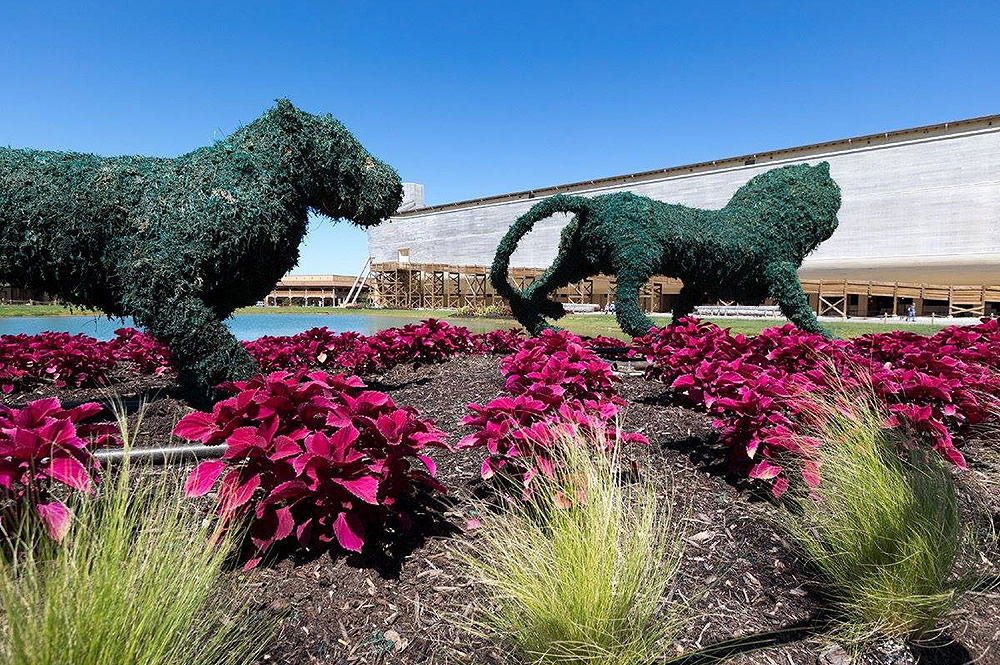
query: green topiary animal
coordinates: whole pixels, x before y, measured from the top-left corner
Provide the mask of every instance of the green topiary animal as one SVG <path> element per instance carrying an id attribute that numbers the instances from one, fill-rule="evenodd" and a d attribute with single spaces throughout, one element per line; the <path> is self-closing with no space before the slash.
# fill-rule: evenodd
<path id="1" fill-rule="evenodd" d="M 218 382 L 248 378 L 258 367 L 222 322 L 237 308 L 257 303 L 297 263 L 299 244 L 306 231 L 309 210 L 364 226 L 377 224 L 398 209 L 403 191 L 396 171 L 374 158 L 335 118 L 304 113 L 283 99 L 274 108 L 255 121 L 218 142 L 173 159 L 137 156 L 103 157 L 86 154 L 0 148 L 0 281 L 42 290 L 78 305 L 99 309 L 111 316 L 129 316 L 171 347 L 184 384 L 206 396 Z"/>
<path id="2" fill-rule="evenodd" d="M 566 314 L 562 305 L 547 296 L 561 287 L 598 274 L 617 275 L 616 316 L 623 331 L 633 336 L 645 335 L 654 324 L 641 310 L 638 290 L 654 275 L 674 277 L 684 281 L 673 312 L 674 320 L 690 314 L 696 304 L 721 299 L 753 303 L 772 297 L 787 317 L 800 328 L 829 336 L 811 309 L 796 272 L 803 259 L 836 230 L 841 191 L 830 176 L 828 162 L 813 167 L 803 164 L 777 168 L 756 176 L 738 190 L 726 206 L 719 210 L 703 210 L 665 203 L 626 192 L 586 197 L 555 195 L 539 203 L 517 219 L 499 245 L 490 275 L 495 290 L 509 301 L 514 315 L 534 335 L 548 326 L 544 317 L 558 318 Z M 552 265 L 521 294 L 508 281 L 509 260 L 519 241 L 538 221 L 557 213 L 575 213 L 563 231 L 557 257 Z"/>

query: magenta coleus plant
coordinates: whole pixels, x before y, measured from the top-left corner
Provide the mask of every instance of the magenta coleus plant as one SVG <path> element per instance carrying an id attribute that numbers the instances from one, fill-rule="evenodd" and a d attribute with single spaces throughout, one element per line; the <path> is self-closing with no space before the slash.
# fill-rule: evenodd
<path id="1" fill-rule="evenodd" d="M 354 352 L 365 340 L 364 336 L 356 332 L 334 333 L 325 327 L 318 327 L 290 336 L 264 336 L 252 341 L 242 343 L 256 360 L 262 371 L 266 372 L 283 370 L 290 371 L 301 369 L 331 367 L 342 367 L 353 363 L 344 361 L 341 356 Z"/>
<path id="2" fill-rule="evenodd" d="M 461 423 L 474 429 L 458 443 L 459 448 L 485 448 L 487 453 L 481 468 L 482 477 L 489 478 L 501 470 L 520 479 L 527 491 L 533 478 L 540 473 L 551 474 L 552 464 L 550 453 L 553 443 L 566 428 L 592 434 L 601 433 L 607 441 L 648 443 L 644 435 L 620 431 L 613 423 L 626 401 L 617 393 L 616 384 L 621 381 L 602 360 L 575 335 L 566 331 L 546 330 L 536 337 L 523 340 L 514 353 L 501 360 L 501 371 L 505 379 L 504 390 L 510 396 L 501 396 L 484 405 L 469 404 L 470 413 Z"/>
<path id="3" fill-rule="evenodd" d="M 53 496 L 54 485 L 61 485 L 76 491 L 90 492 L 93 487 L 97 465 L 90 451 L 116 442 L 117 428 L 112 425 L 88 422 L 103 410 L 99 404 L 89 403 L 68 409 L 63 408 L 57 399 L 51 398 L 34 401 L 19 409 L 0 406 L 0 494 L 5 505 L 4 518 L 9 522 L 19 520 L 26 506 L 31 506 L 41 519 L 51 537 L 61 539 L 69 527 L 70 513 L 66 505 Z"/>
<path id="4" fill-rule="evenodd" d="M 508 353 L 524 335 L 520 330 L 494 331 L 480 335 L 472 335 L 467 328 L 451 325 L 444 321 L 428 319 L 418 323 L 382 330 L 371 336 L 365 336 L 354 332 L 334 333 L 325 328 L 315 328 L 292 336 L 262 337 L 244 345 L 264 371 L 329 368 L 356 374 L 367 374 L 389 370 L 400 365 L 411 364 L 415 366 L 442 362 L 458 356 L 476 353 Z"/>
<path id="5" fill-rule="evenodd" d="M 385 342 L 388 356 L 395 365 L 411 363 L 416 366 L 441 362 L 456 356 L 473 353 L 477 350 L 476 342 L 469 330 L 460 326 L 453 326 L 444 321 L 433 319 L 428 319 L 416 324 L 411 324 L 378 332 L 373 337 Z"/>
<path id="6" fill-rule="evenodd" d="M 538 336 L 526 339 L 513 354 L 501 360 L 501 371 L 505 378 L 505 390 L 512 395 L 528 395 L 550 404 L 578 401 L 585 405 L 607 403 L 623 407 L 625 401 L 618 395 L 616 385 L 621 382 L 606 362 L 602 360 L 577 336 L 567 331 L 546 330 Z"/>
<path id="7" fill-rule="evenodd" d="M 735 335 L 712 324 L 687 319 L 635 341 L 651 365 L 649 376 L 667 384 L 679 400 L 712 414 L 722 442 L 729 447 L 731 464 L 756 479 L 771 480 L 776 494 L 782 493 L 790 482 L 784 470 L 788 461 L 801 468 L 807 483 L 819 483 L 819 470 L 802 462 L 803 454 L 796 424 L 804 404 L 803 396 L 835 387 L 870 386 L 893 414 L 888 426 L 908 428 L 928 438 L 935 449 L 954 464 L 964 466 L 965 460 L 956 446 L 955 435 L 995 415 L 1000 388 L 1000 324 L 992 320 L 970 327 L 950 327 L 928 337 L 902 332 L 869 335 L 851 341 L 831 340 L 787 326 L 768 329 L 755 337 Z"/>
<path id="8" fill-rule="evenodd" d="M 174 369 L 173 360 L 169 347 L 152 336 L 132 328 L 120 328 L 115 331 L 115 338 L 108 343 L 112 355 L 117 363 L 126 365 L 133 372 L 146 375 L 162 375 Z"/>
<path id="9" fill-rule="evenodd" d="M 507 354 L 515 352 L 525 338 L 525 330 L 515 327 L 504 330 L 494 330 L 479 334 L 473 335 L 478 352 L 486 354 Z"/>
<path id="10" fill-rule="evenodd" d="M 261 555 L 278 542 L 295 541 L 307 549 L 335 543 L 346 550 L 360 552 L 368 532 L 392 519 L 404 526 L 410 517 L 405 502 L 419 486 L 443 493 L 444 489 L 434 478 L 436 467 L 424 450 L 428 447 L 448 448 L 444 434 L 410 407 L 398 407 L 386 393 L 369 390 L 357 376 L 300 372 L 278 372 L 225 386 L 236 394 L 216 404 L 211 413 L 194 412 L 181 419 L 173 431 L 177 436 L 209 445 L 224 444 L 228 447 L 222 459 L 202 462 L 191 473 L 185 486 L 188 496 L 202 496 L 218 484 L 218 511 L 226 523 L 249 518 L 250 538 L 257 553 L 247 565 L 257 565 Z"/>

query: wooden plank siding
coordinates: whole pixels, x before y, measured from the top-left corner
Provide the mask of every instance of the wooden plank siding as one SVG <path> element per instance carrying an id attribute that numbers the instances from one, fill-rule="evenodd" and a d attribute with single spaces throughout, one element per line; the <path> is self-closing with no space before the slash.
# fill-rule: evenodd
<path id="1" fill-rule="evenodd" d="M 802 284 L 813 307 L 819 315 L 840 317 L 880 315 L 884 313 L 899 314 L 911 301 L 916 306 L 918 315 L 937 314 L 983 316 L 1000 307 L 1000 285 L 941 285 L 880 281 L 803 279 Z M 504 303 L 488 281 L 488 267 L 480 265 L 431 264 L 383 262 L 372 264 L 372 299 L 379 306 L 390 308 L 455 308 L 465 305 L 486 306 Z M 557 290 L 554 299 L 567 303 L 594 304 L 603 309 L 615 298 L 615 279 L 604 275 L 599 275 Z M 669 312 L 682 285 L 679 280 L 656 276 L 640 291 L 643 308 L 651 312 Z M 515 286 L 522 291 L 544 271 L 522 267 L 511 269 L 509 277 Z"/>

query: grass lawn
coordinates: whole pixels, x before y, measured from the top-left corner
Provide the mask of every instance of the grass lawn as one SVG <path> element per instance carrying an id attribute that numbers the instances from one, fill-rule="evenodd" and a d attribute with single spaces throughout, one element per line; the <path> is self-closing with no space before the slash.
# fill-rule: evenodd
<path id="1" fill-rule="evenodd" d="M 4 304 L 0 306 L 0 317 L 46 316 L 91 315 L 102 315 L 97 310 L 93 310 L 77 307 L 72 307 L 55 304 L 15 305 Z"/>
<path id="2" fill-rule="evenodd" d="M 238 310 L 237 314 L 277 315 L 288 314 L 356 315 L 410 319 L 416 321 L 428 318 L 441 318 L 460 325 L 467 325 L 475 331 L 508 328 L 518 325 L 515 320 L 506 319 L 468 318 L 456 317 L 451 310 L 395 310 L 385 309 L 363 310 L 326 307 L 292 307 L 270 308 L 248 307 Z M 854 321 L 824 323 L 837 337 L 853 337 L 865 334 L 903 329 L 922 334 L 932 334 L 942 326 L 927 324 L 907 324 L 899 321 L 886 323 Z M 565 316 L 558 324 L 577 334 L 590 336 L 603 335 L 628 339 L 618 327 L 613 315 L 600 314 L 578 315 Z M 96 311 L 55 305 L 0 305 L 0 317 L 29 316 L 90 315 L 100 314 Z M 723 327 L 731 328 L 735 332 L 751 335 L 759 333 L 762 329 L 783 324 L 775 320 L 727 319 L 708 319 Z M 661 325 L 669 322 L 669 316 L 654 316 L 654 321 Z"/>
<path id="3" fill-rule="evenodd" d="M 837 337 L 854 337 L 870 333 L 885 332 L 898 329 L 905 329 L 921 334 L 933 334 L 943 326 L 924 324 L 857 322 L 845 321 L 824 323 Z M 570 315 L 559 321 L 561 325 L 580 335 L 605 335 L 625 339 L 629 339 L 618 327 L 614 317 L 610 315 Z M 753 336 L 766 328 L 782 325 L 785 321 L 750 319 L 720 319 L 710 318 L 709 320 L 724 328 L 730 328 L 734 332 Z M 653 317 L 654 322 L 661 326 L 670 322 L 670 316 Z"/>
<path id="4" fill-rule="evenodd" d="M 454 310 L 433 310 L 429 309 L 411 310 L 389 309 L 347 309 L 339 307 L 322 307 L 286 306 L 284 307 L 247 307 L 238 309 L 236 314 L 322 314 L 361 315 L 379 317 L 412 318 L 417 321 L 428 318 L 438 318 L 443 319 L 452 316 Z"/>
<path id="5" fill-rule="evenodd" d="M 416 321 L 428 318 L 441 318 L 460 325 L 468 325 L 477 329 L 500 329 L 518 326 L 517 322 L 511 319 L 468 318 L 456 317 L 451 310 L 396 310 L 392 309 L 350 310 L 339 308 L 295 307 L 269 308 L 251 307 L 242 309 L 237 313 L 268 314 L 306 314 L 317 313 L 339 315 L 355 315 L 359 314 L 397 318 L 411 318 Z M 858 321 L 828 322 L 824 324 L 838 337 L 853 337 L 871 333 L 884 332 L 899 329 L 905 329 L 921 334 L 931 334 L 941 329 L 941 325 L 921 324 L 907 324 L 903 322 L 882 323 Z M 629 339 L 619 328 L 613 315 L 600 314 L 568 315 L 557 323 L 577 334 L 590 336 L 605 335 L 625 339 Z M 720 326 L 731 328 L 733 332 L 751 335 L 756 334 L 765 328 L 783 325 L 784 321 L 751 319 L 708 319 Z M 654 321 L 660 326 L 669 322 L 669 316 L 653 316 Z"/>

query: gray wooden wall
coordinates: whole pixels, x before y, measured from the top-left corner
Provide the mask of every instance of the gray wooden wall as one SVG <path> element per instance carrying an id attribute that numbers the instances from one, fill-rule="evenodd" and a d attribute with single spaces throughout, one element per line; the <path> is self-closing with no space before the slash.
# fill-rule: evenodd
<path id="1" fill-rule="evenodd" d="M 802 277 L 968 284 L 1000 284 L 1000 123 L 953 132 L 939 131 L 929 136 L 911 136 L 880 145 L 845 144 L 783 152 L 763 163 L 731 166 L 692 174 L 681 174 L 573 192 L 582 196 L 625 190 L 662 200 L 705 208 L 721 208 L 740 185 L 765 170 L 788 163 L 830 161 L 832 175 L 842 188 L 843 200 L 838 231 L 803 263 Z M 513 220 L 540 199 L 483 202 L 445 211 L 413 211 L 368 230 L 369 250 L 374 261 L 396 261 L 398 249 L 408 248 L 410 262 L 489 265 L 499 241 Z M 511 262 L 514 267 L 546 267 L 553 259 L 566 215 L 541 221 L 521 243 Z"/>

